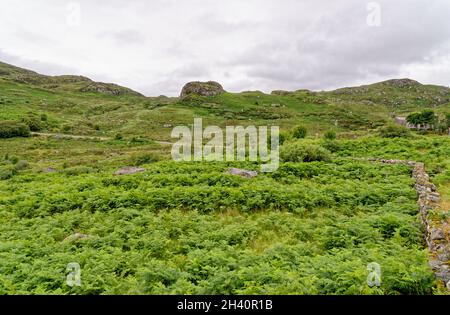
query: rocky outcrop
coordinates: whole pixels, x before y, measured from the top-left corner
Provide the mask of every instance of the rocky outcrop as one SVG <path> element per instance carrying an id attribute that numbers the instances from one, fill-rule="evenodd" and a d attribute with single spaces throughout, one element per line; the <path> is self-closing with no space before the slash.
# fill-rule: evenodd
<path id="1" fill-rule="evenodd" d="M 293 94 L 294 93 L 290 91 L 280 90 L 275 90 L 271 92 L 271 95 L 285 96 Z"/>
<path id="2" fill-rule="evenodd" d="M 437 279 L 441 280 L 450 292 L 450 223 L 448 219 L 444 218 L 438 218 L 433 212 L 438 213 L 440 209 L 440 196 L 435 185 L 430 182 L 429 175 L 426 173 L 424 164 L 418 162 L 412 161 L 381 159 L 369 159 L 370 161 L 378 161 L 387 164 L 400 164 L 407 165 L 413 168 L 412 172 L 412 176 L 415 180 L 415 188 L 418 194 L 418 203 L 421 221 L 425 230 L 425 238 L 429 251 L 429 265 L 433 270 Z"/>
<path id="3" fill-rule="evenodd" d="M 225 92 L 225 91 L 222 86 L 218 83 L 213 81 L 203 82 L 195 81 L 197 82 L 190 82 L 185 85 L 182 90 L 180 96 L 182 99 L 192 94 L 200 95 L 201 96 L 215 96 Z"/>
<path id="4" fill-rule="evenodd" d="M 80 89 L 81 92 L 92 92 L 104 94 L 114 95 L 133 94 L 131 95 L 143 96 L 139 93 L 115 84 L 109 83 L 93 82 L 85 86 Z"/>
<path id="5" fill-rule="evenodd" d="M 402 79 L 393 79 L 382 82 L 381 83 L 385 85 L 388 85 L 403 88 L 407 87 L 411 87 L 421 85 L 420 83 L 414 80 L 408 79 L 409 78 L 406 78 Z"/>

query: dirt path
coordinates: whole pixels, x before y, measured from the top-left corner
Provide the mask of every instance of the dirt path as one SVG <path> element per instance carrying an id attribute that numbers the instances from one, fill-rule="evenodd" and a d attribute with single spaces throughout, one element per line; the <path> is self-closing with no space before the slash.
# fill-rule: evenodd
<path id="1" fill-rule="evenodd" d="M 30 133 L 33 135 L 40 136 L 44 136 L 58 138 L 65 139 L 63 138 L 78 139 L 97 140 L 104 141 L 113 140 L 113 138 L 109 137 L 93 136 L 73 135 L 69 134 L 53 133 L 33 132 Z M 152 140 L 159 144 L 164 145 L 172 145 L 173 143 L 166 141 L 164 141 Z"/>

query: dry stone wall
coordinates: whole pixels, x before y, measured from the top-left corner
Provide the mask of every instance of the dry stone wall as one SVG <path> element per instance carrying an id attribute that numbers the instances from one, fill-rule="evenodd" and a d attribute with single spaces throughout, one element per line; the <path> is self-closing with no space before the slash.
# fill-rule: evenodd
<path id="1" fill-rule="evenodd" d="M 368 159 L 372 161 L 376 161 L 387 164 L 403 164 L 412 167 L 412 175 L 415 180 L 415 188 L 419 196 L 418 201 L 421 221 L 425 229 L 425 238 L 429 251 L 429 264 L 435 274 L 437 279 L 441 280 L 450 292 L 450 221 L 444 216 L 440 217 L 440 196 L 435 185 L 430 182 L 429 176 L 426 172 L 424 164 L 419 162 L 399 160 L 375 159 Z"/>

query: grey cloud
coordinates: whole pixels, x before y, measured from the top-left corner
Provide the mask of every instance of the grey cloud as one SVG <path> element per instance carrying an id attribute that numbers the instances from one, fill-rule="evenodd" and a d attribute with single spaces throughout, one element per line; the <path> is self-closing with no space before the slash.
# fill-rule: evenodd
<path id="1" fill-rule="evenodd" d="M 72 67 L 63 65 L 44 62 L 38 60 L 25 58 L 6 53 L 0 46 L 0 61 L 1 61 L 20 67 L 40 73 L 50 75 L 76 74 L 80 74 L 75 67 Z"/>
<path id="2" fill-rule="evenodd" d="M 108 31 L 100 32 L 97 36 L 100 38 L 105 38 L 110 39 L 116 42 L 116 44 L 121 45 L 126 44 L 124 45 L 135 44 L 141 44 L 145 42 L 146 40 L 146 36 L 141 32 L 136 30 L 128 29 L 124 29 L 126 30 L 112 31 Z"/>
<path id="3" fill-rule="evenodd" d="M 349 83 L 362 81 L 370 77 L 392 77 L 399 76 L 402 65 L 421 62 L 433 52 L 448 54 L 446 48 L 450 38 L 450 25 L 441 7 L 435 6 L 433 10 L 428 10 L 425 3 L 417 6 L 417 10 L 409 14 L 405 14 L 405 8 L 412 8 L 403 1 L 403 6 L 396 7 L 383 2 L 382 9 L 387 18 L 381 27 L 368 27 L 365 22 L 365 7 L 361 6 L 352 12 L 352 6 L 338 10 L 332 14 L 326 14 L 319 17 L 308 32 L 292 37 L 292 41 L 282 42 L 269 38 L 267 43 L 249 48 L 242 54 L 226 62 L 227 67 L 245 67 L 247 75 L 255 80 L 261 80 L 286 88 L 305 87 L 313 89 L 323 89 L 339 87 Z M 296 46 L 295 52 L 292 49 L 293 41 Z"/>
<path id="4" fill-rule="evenodd" d="M 185 82 L 193 80 L 218 80 L 227 90 L 234 91 L 257 89 L 262 90 L 307 88 L 316 90 L 329 89 L 407 75 L 413 79 L 433 78 L 433 83 L 446 84 L 450 81 L 450 70 L 438 66 L 450 59 L 450 2 L 446 0 L 377 0 L 381 7 L 381 27 L 369 27 L 366 22 L 368 1 L 352 0 L 335 1 L 315 0 L 298 1 L 294 0 L 230 0 L 221 2 L 205 0 L 105 1 L 80 1 L 83 12 L 83 23 L 79 28 L 70 30 L 70 40 L 63 40 L 66 33 L 51 24 L 41 28 L 18 4 L 15 11 L 14 1 L 10 0 L 8 16 L 32 22 L 10 25 L 0 19 L 0 41 L 6 52 L 22 56 L 17 61 L 19 65 L 50 74 L 62 71 L 79 74 L 81 68 L 86 76 L 100 74 L 102 79 L 133 87 L 148 95 L 160 94 L 177 95 Z M 37 0 L 40 5 L 35 8 L 45 20 L 45 14 L 57 1 Z"/>

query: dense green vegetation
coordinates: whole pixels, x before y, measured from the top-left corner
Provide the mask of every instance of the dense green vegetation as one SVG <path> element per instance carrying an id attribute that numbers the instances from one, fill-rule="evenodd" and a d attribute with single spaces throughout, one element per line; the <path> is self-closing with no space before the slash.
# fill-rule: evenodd
<path id="1" fill-rule="evenodd" d="M 311 294 L 360 293 L 432 293 L 433 276 L 427 265 L 417 215 L 416 198 L 408 167 L 388 166 L 342 160 L 337 160 L 333 163 L 283 164 L 279 171 L 248 180 L 223 173 L 227 165 L 198 163 L 179 164 L 166 162 L 147 165 L 146 173 L 118 178 L 104 173 L 75 174 L 64 172 L 17 176 L 1 184 L 0 234 L 2 238 L 0 285 L 1 293 L 185 293 L 226 294 L 249 293 L 271 294 L 288 293 Z M 65 266 L 74 260 L 82 265 L 84 286 L 73 290 L 64 285 Z M 381 289 L 370 289 L 366 284 L 366 265 L 375 260 L 383 266 L 384 284 Z M 84 240 L 63 240 L 76 231 L 93 236 Z"/>
<path id="2" fill-rule="evenodd" d="M 0 121 L 0 138 L 5 138 L 22 137 L 26 137 L 30 135 L 30 129 L 26 124 L 13 121 Z"/>
<path id="3" fill-rule="evenodd" d="M 437 294 L 445 291 L 437 285 L 428 263 L 411 171 L 407 166 L 370 163 L 366 158 L 376 157 L 422 161 L 443 196 L 441 212 L 435 215 L 448 218 L 450 207 L 450 137 L 437 132 L 418 132 L 392 125 L 394 117 L 431 108 L 441 120 L 449 114 L 450 94 L 447 88 L 395 81 L 328 92 L 295 91 L 266 94 L 260 92 L 226 93 L 212 97 L 191 96 L 182 100 L 162 96 L 150 98 L 118 86 L 94 82 L 86 78 L 70 76 L 48 77 L 0 63 L 0 222 L 0 294 L 337 294 Z M 254 178 L 244 178 L 226 173 L 229 166 L 259 171 L 258 163 L 205 162 L 177 163 L 170 160 L 170 145 L 158 141 L 168 141 L 173 126 L 192 123 L 194 117 L 202 117 L 204 125 L 280 125 L 282 133 L 281 164 L 277 172 L 260 174 Z M 66 284 L 67 266 L 71 261 L 81 264 L 82 287 L 70 287 Z M 367 286 L 367 263 L 376 262 L 382 267 L 381 287 Z M 122 166 L 141 166 L 145 172 L 117 177 L 113 173 Z M 23 134 L 11 133 L 18 126 L 27 132 Z"/>

